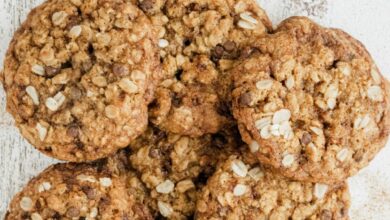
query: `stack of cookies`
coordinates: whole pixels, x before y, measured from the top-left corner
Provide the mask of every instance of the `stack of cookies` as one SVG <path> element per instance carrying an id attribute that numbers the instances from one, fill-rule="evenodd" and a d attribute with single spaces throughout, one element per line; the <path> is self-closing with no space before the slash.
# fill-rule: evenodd
<path id="1" fill-rule="evenodd" d="M 31 11 L 27 19 L 15 34 L 6 55 L 2 80 L 7 96 L 7 108 L 23 136 L 37 149 L 48 156 L 69 162 L 52 166 L 30 181 L 24 189 L 14 197 L 5 219 L 116 219 L 120 220 L 135 219 L 287 219 L 348 219 L 350 200 L 346 180 L 368 164 L 386 143 L 390 130 L 389 83 L 382 76 L 368 52 L 361 43 L 339 29 L 325 28 L 304 17 L 291 17 L 274 29 L 265 12 L 252 0 L 49 0 Z"/>

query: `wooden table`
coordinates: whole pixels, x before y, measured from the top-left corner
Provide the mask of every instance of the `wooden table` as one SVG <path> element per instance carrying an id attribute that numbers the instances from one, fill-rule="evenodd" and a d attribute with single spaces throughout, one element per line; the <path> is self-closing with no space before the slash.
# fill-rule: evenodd
<path id="1" fill-rule="evenodd" d="M 292 15 L 302 15 L 309 16 L 323 25 L 342 28 L 363 42 L 372 54 L 384 74 L 390 79 L 390 0 L 384 0 L 267 0 L 259 0 L 260 4 L 267 10 L 270 17 L 275 24 Z M 22 188 L 27 183 L 29 179 L 36 175 L 46 167 L 56 161 L 41 154 L 30 146 L 20 135 L 18 131 L 13 125 L 13 120 L 5 110 L 5 96 L 2 87 L 0 93 L 0 182 L 0 219 L 5 214 L 8 203 L 12 196 Z M 357 220 L 380 219 L 390 219 L 390 147 L 387 147 L 379 154 L 369 167 L 363 170 L 356 176 L 349 180 L 352 197 L 352 207 L 350 211 L 351 219 Z M 5 52 L 13 33 L 24 19 L 31 8 L 42 2 L 42 0 L 0 0 L 0 63 L 3 62 Z"/>

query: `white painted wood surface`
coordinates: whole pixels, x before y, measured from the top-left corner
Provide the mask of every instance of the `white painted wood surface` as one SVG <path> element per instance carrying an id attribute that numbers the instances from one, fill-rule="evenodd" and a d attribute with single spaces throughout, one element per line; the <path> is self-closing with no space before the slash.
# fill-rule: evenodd
<path id="1" fill-rule="evenodd" d="M 304 15 L 312 18 L 323 25 L 342 28 L 363 42 L 376 60 L 378 65 L 386 77 L 390 79 L 390 0 L 281 0 L 258 0 L 267 11 L 274 24 L 292 15 Z M 15 193 L 19 191 L 28 180 L 49 165 L 56 162 L 33 149 L 20 135 L 18 131 L 13 125 L 13 120 L 5 110 L 5 98 L 4 91 L 0 87 L 0 211 L 0 219 L 4 216 L 9 201 Z M 390 145 L 378 155 L 371 165 L 349 180 L 352 197 L 352 204 L 350 215 L 352 220 L 386 219 L 390 219 Z M 31 8 L 42 2 L 42 0 L 0 0 L 0 63 L 3 63 L 5 52 L 13 33 L 24 19 Z"/>

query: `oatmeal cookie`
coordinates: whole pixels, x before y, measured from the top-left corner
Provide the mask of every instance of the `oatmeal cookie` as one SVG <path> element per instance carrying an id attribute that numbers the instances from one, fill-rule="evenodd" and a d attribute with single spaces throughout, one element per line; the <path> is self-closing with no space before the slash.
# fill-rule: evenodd
<path id="1" fill-rule="evenodd" d="M 329 183 L 342 181 L 351 176 L 367 165 L 385 144 L 389 134 L 389 83 L 380 73 L 371 57 L 362 44 L 341 30 L 322 27 L 304 17 L 293 17 L 283 22 L 273 34 L 256 41 L 254 47 L 259 50 L 233 70 L 235 88 L 233 92 L 233 107 L 244 141 L 251 146 L 252 152 L 257 155 L 261 162 L 279 169 L 284 175 L 298 180 Z"/>
<path id="2" fill-rule="evenodd" d="M 236 132 L 227 130 L 211 135 L 206 135 L 196 138 L 167 133 L 156 128 L 150 127 L 145 134 L 140 137 L 129 146 L 133 152 L 130 158 L 131 164 L 138 172 L 142 181 L 150 191 L 150 197 L 152 201 L 150 205 L 159 215 L 171 219 L 190 219 L 194 214 L 196 202 L 200 188 L 205 184 L 208 178 L 214 171 L 218 161 L 226 159 L 231 154 L 237 151 L 240 139 L 238 129 Z"/>
<path id="3" fill-rule="evenodd" d="M 248 219 L 286 219 L 299 220 L 297 219 L 323 220 L 338 219 L 336 220 L 348 219 L 348 211 L 350 204 L 350 196 L 346 182 L 335 185 L 328 185 L 317 183 L 296 182 L 274 172 L 269 169 L 258 164 L 254 163 L 252 159 L 247 160 L 239 156 L 231 156 L 228 160 L 222 163 L 216 172 L 209 180 L 207 184 L 203 189 L 197 203 L 196 218 L 200 220 L 205 219 L 209 220 L 220 219 L 235 219 L 239 220 Z"/>
<path id="4" fill-rule="evenodd" d="M 5 219 L 30 219 L 34 220 L 51 219 L 140 219 L 153 219 L 153 216 L 147 205 L 147 192 L 138 178 L 131 171 L 125 174 L 119 175 L 107 171 L 115 168 L 104 165 L 94 164 L 70 164 L 58 164 L 50 167 L 29 182 L 27 186 L 18 194 L 14 198 Z"/>
<path id="5" fill-rule="evenodd" d="M 230 110 L 231 102 L 226 98 L 230 93 L 231 81 L 226 72 L 233 64 L 233 60 L 247 53 L 246 46 L 252 39 L 263 35 L 273 28 L 266 14 L 257 4 L 255 0 L 173 0 L 161 1 L 145 0 L 138 4 L 151 18 L 153 24 L 159 28 L 159 46 L 161 50 L 160 54 L 163 65 L 163 75 L 164 79 L 157 89 L 155 100 L 150 107 L 149 115 L 152 122 L 162 130 L 182 135 L 188 135 L 192 137 L 198 137 L 204 134 L 216 133 L 225 125 L 232 122 Z"/>
<path id="6" fill-rule="evenodd" d="M 160 78 L 157 37 L 150 20 L 138 7 L 124 0 L 100 0 L 90 1 L 68 0 L 50 0 L 32 10 L 26 21 L 16 33 L 11 43 L 5 59 L 4 78 L 4 85 L 7 95 L 7 109 L 14 116 L 16 123 L 24 137 L 39 150 L 46 154 L 59 159 L 71 161 L 89 161 L 105 157 L 126 146 L 147 128 L 147 107 L 153 90 L 152 85 Z"/>

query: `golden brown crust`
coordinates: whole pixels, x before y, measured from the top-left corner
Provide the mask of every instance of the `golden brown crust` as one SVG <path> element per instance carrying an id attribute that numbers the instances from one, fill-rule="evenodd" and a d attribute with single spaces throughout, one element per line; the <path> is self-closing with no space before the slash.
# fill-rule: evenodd
<path id="1" fill-rule="evenodd" d="M 106 167 L 106 164 L 60 164 L 54 165 L 48 168 L 39 175 L 31 180 L 21 192 L 15 196 L 10 205 L 10 208 L 5 219 L 30 219 L 34 220 L 47 219 L 72 219 L 76 218 L 97 219 L 153 219 L 152 213 L 147 206 L 147 194 L 142 185 L 135 175 L 130 172 L 118 175 L 109 171 L 114 167 Z"/>
<path id="2" fill-rule="evenodd" d="M 207 181 L 208 177 L 212 175 L 216 168 L 216 162 L 226 160 L 229 155 L 238 151 L 238 146 L 241 144 L 238 131 L 233 129 L 230 130 L 226 129 L 216 134 L 193 138 L 186 136 L 163 132 L 157 128 L 149 127 L 147 131 L 130 145 L 133 152 L 130 157 L 131 164 L 138 172 L 142 181 L 150 191 L 151 204 L 151 208 L 164 217 L 171 219 L 188 219 L 194 215 L 196 202 L 198 198 L 198 193 Z"/>
<path id="3" fill-rule="evenodd" d="M 164 76 L 164 81 L 160 84 L 155 101 L 150 107 L 149 116 L 153 124 L 166 131 L 193 137 L 198 137 L 204 134 L 216 133 L 227 124 L 232 123 L 230 108 L 231 104 L 229 98 L 231 86 L 231 79 L 224 72 L 233 65 L 235 59 L 243 54 L 246 45 L 253 38 L 263 35 L 273 29 L 265 12 L 252 0 L 169 0 L 165 2 L 157 1 L 146 10 L 147 15 L 152 15 L 152 20 L 156 26 L 160 27 L 159 35 Z M 158 12 L 158 8 L 162 8 L 162 12 Z"/>
<path id="4" fill-rule="evenodd" d="M 328 220 L 332 219 L 337 220 L 349 220 L 348 211 L 350 204 L 350 198 L 347 183 L 343 183 L 335 185 L 329 185 L 309 183 L 292 181 L 273 171 L 254 162 L 249 158 L 233 155 L 226 161 L 222 163 L 203 189 L 197 203 L 197 208 L 196 219 L 222 219 L 295 219 Z"/>
<path id="5" fill-rule="evenodd" d="M 147 125 L 147 105 L 151 100 L 154 85 L 160 77 L 156 35 L 148 18 L 136 6 L 122 0 L 104 0 L 83 2 L 66 0 L 66 1 L 51 0 L 32 10 L 27 19 L 18 30 L 12 40 L 5 59 L 4 85 L 7 95 L 7 110 L 14 116 L 16 123 L 24 137 L 39 150 L 48 155 L 59 159 L 71 161 L 89 161 L 107 156 L 122 148 L 144 131 Z"/>
<path id="6" fill-rule="evenodd" d="M 233 70 L 235 84 L 233 108 L 235 116 L 238 120 L 241 133 L 245 142 L 251 145 L 259 146 L 254 152 L 263 163 L 271 165 L 287 176 L 302 181 L 325 182 L 329 183 L 342 181 L 367 165 L 385 144 L 389 134 L 389 83 L 380 74 L 370 55 L 361 43 L 340 30 L 323 28 L 306 18 L 294 17 L 283 22 L 274 33 L 255 42 L 253 47 L 259 50 Z"/>

